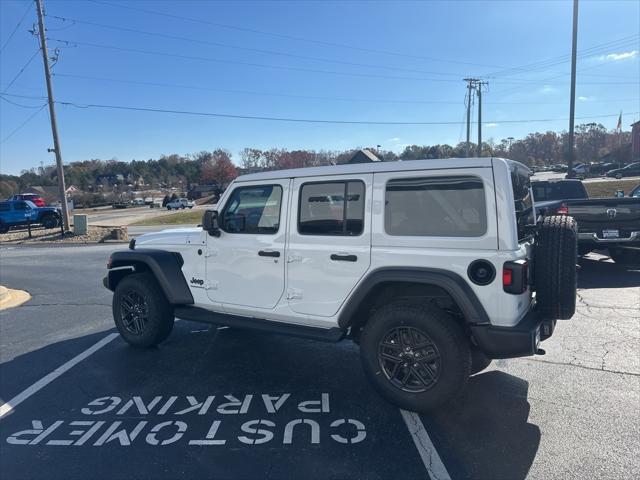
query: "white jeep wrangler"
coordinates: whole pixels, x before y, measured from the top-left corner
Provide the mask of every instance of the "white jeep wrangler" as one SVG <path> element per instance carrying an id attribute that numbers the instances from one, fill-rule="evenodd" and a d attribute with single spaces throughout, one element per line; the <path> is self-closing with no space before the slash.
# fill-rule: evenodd
<path id="1" fill-rule="evenodd" d="M 382 396 L 402 408 L 422 412 L 447 402 L 461 392 L 470 375 L 487 367 L 491 359 L 544 354 L 538 344 L 552 335 L 557 319 L 569 319 L 575 311 L 577 239 L 575 221 L 569 216 L 536 217 L 529 184 L 529 171 L 523 164 L 496 158 L 474 158 L 359 164 L 265 172 L 239 177 L 227 188 L 216 209 L 205 212 L 201 228 L 175 229 L 144 235 L 130 242 L 130 249 L 112 253 L 104 285 L 114 292 L 113 311 L 116 327 L 127 342 L 136 347 L 150 347 L 167 339 L 176 318 L 274 332 L 333 342 L 348 338 L 359 344 L 364 372 Z"/>

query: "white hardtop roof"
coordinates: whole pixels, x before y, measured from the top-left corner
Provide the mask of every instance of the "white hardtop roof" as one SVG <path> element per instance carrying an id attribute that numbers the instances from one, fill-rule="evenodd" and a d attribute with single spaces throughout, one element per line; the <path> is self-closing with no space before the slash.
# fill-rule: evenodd
<path id="1" fill-rule="evenodd" d="M 479 168 L 488 168 L 492 166 L 492 160 L 509 161 L 490 157 L 476 157 L 474 158 L 458 158 L 378 162 L 337 165 L 269 171 L 244 175 L 237 178 L 234 182 L 244 182 L 290 178 L 340 175 L 421 170 L 450 169 Z"/>

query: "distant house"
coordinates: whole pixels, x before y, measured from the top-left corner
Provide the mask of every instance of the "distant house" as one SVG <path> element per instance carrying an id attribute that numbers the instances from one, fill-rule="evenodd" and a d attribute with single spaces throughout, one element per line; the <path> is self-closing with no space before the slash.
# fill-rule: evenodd
<path id="1" fill-rule="evenodd" d="M 632 129 L 631 135 L 632 139 L 631 162 L 640 162 L 640 120 L 631 125 Z"/>
<path id="2" fill-rule="evenodd" d="M 22 193 L 31 193 L 39 195 L 42 197 L 46 204 L 53 204 L 59 201 L 58 190 L 58 186 L 33 186 L 23 189 Z M 72 185 L 66 188 L 66 195 L 70 196 L 80 191 L 74 186 Z"/>
<path id="3" fill-rule="evenodd" d="M 379 162 L 384 161 L 378 157 L 374 153 L 367 149 L 360 149 L 355 153 L 347 163 L 352 164 Z"/>

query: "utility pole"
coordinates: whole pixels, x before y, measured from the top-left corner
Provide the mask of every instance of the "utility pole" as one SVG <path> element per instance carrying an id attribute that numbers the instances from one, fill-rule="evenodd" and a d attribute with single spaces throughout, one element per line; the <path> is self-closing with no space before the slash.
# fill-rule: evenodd
<path id="1" fill-rule="evenodd" d="M 478 137 L 477 156 L 482 158 L 482 87 L 489 84 L 487 82 L 481 81 L 477 81 L 476 85 L 478 96 Z"/>
<path id="2" fill-rule="evenodd" d="M 69 220 L 68 207 L 66 197 L 66 189 L 64 176 L 62 155 L 58 133 L 54 99 L 51 78 L 44 22 L 44 14 L 42 0 L 35 0 L 38 17 L 38 27 L 45 74 L 48 97 L 48 102 L 53 140 L 56 159 L 59 192 L 59 196 L 61 203 L 63 228 L 65 232 L 69 230 Z"/>
<path id="3" fill-rule="evenodd" d="M 475 83 L 479 80 L 472 78 L 465 78 L 464 81 L 467 82 L 467 123 L 466 146 L 466 157 L 468 158 L 470 155 L 470 134 L 471 114 L 472 94 Z"/>
<path id="4" fill-rule="evenodd" d="M 578 0 L 573 0 L 573 21 L 572 44 L 571 82 L 570 99 L 569 139 L 569 149 L 567 161 L 568 168 L 567 177 L 569 178 L 573 178 L 573 166 L 575 153 L 574 146 L 574 131 L 575 109 L 575 97 L 576 75 L 576 64 L 577 42 L 578 12 Z"/>

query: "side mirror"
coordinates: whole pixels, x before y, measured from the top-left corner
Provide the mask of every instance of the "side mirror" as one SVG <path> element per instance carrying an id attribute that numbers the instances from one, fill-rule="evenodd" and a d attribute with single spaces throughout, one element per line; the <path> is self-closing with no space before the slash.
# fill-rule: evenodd
<path id="1" fill-rule="evenodd" d="M 218 223 L 218 212 L 215 210 L 206 210 L 204 214 L 203 213 L 202 224 L 203 230 L 207 231 L 210 235 L 215 237 L 219 237 L 221 233 Z"/>

